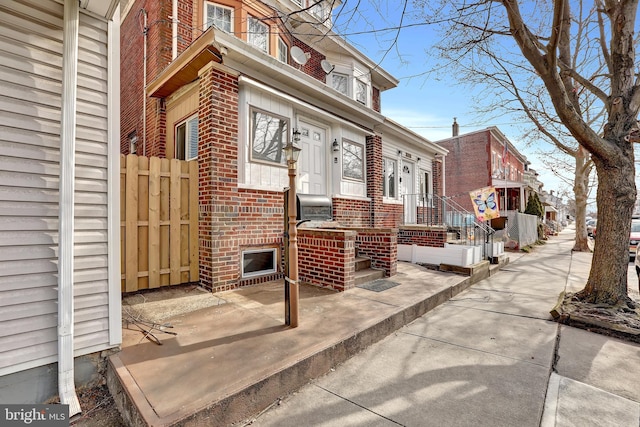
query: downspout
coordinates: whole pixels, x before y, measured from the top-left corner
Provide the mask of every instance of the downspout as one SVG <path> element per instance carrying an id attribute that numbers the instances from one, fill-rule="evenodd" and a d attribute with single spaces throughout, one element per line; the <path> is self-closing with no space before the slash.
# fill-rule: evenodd
<path id="1" fill-rule="evenodd" d="M 145 9 L 141 9 L 144 16 L 143 27 L 143 92 L 143 130 L 142 134 L 143 140 L 143 156 L 146 156 L 146 148 L 147 144 L 146 135 L 146 125 L 147 103 L 147 96 L 146 92 L 147 80 L 147 43 L 148 37 L 147 16 L 147 12 Z"/>
<path id="2" fill-rule="evenodd" d="M 177 57 L 177 51 L 178 29 L 178 0 L 172 0 L 172 17 L 171 15 L 172 23 L 172 61 Z"/>
<path id="3" fill-rule="evenodd" d="M 60 168 L 59 191 L 59 229 L 58 282 L 58 388 L 61 403 L 69 405 L 69 418 L 81 411 L 74 383 L 74 311 L 73 290 L 74 252 L 75 152 L 76 126 L 76 113 L 79 17 L 79 2 L 75 0 L 64 0 L 62 85 Z"/>

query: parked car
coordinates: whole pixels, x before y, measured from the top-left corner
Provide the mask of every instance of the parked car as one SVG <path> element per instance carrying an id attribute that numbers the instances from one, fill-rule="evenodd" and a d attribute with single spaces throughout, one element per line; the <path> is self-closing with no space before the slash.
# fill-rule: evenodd
<path id="1" fill-rule="evenodd" d="M 597 220 L 595 219 L 591 219 L 586 222 L 587 233 L 589 237 L 595 237 L 594 235 L 594 231 L 596 227 L 597 223 Z"/>
<path id="2" fill-rule="evenodd" d="M 631 258 L 636 257 L 636 250 L 640 242 L 640 218 L 634 218 L 631 223 L 631 227 L 629 247 L 629 254 Z"/>

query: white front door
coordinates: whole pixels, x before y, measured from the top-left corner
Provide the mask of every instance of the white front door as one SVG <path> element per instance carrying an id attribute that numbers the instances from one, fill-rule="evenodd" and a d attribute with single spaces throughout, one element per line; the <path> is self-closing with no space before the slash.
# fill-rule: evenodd
<path id="1" fill-rule="evenodd" d="M 325 129 L 300 120 L 299 127 L 300 133 L 300 148 L 302 149 L 298 164 L 298 170 L 297 187 L 298 191 L 304 194 L 319 194 L 326 195 L 326 152 L 327 148 L 326 143 L 326 131 Z"/>
<path id="2" fill-rule="evenodd" d="M 414 163 L 406 162 L 402 162 L 402 171 L 401 175 L 402 181 L 401 186 L 403 198 L 404 212 L 404 218 L 405 224 L 413 224 L 416 222 L 417 198 L 415 188 L 415 167 Z"/>

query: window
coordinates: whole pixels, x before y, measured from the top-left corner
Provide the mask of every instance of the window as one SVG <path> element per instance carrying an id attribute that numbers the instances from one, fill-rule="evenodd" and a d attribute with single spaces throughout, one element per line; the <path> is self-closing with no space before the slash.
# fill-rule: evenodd
<path id="1" fill-rule="evenodd" d="M 283 39 L 279 37 L 278 40 L 278 53 L 277 51 L 278 56 L 278 60 L 284 63 L 288 63 L 288 46 L 284 41 Z"/>
<path id="2" fill-rule="evenodd" d="M 363 181 L 364 179 L 364 149 L 363 145 L 344 140 L 342 153 L 343 153 L 342 163 L 343 167 L 343 177 Z"/>
<path id="3" fill-rule="evenodd" d="M 332 87 L 339 92 L 349 96 L 349 90 L 348 85 L 349 75 L 333 72 L 332 75 Z"/>
<path id="4" fill-rule="evenodd" d="M 137 153 L 137 146 L 138 146 L 137 142 L 138 142 L 137 132 L 138 131 L 134 130 L 128 134 L 128 138 L 130 145 L 130 153 L 135 154 Z"/>
<path id="5" fill-rule="evenodd" d="M 228 33 L 232 33 L 233 21 L 233 9 L 209 2 L 205 2 L 205 29 L 212 26 Z"/>
<path id="6" fill-rule="evenodd" d="M 356 79 L 355 94 L 356 101 L 357 101 L 365 105 L 367 104 L 367 103 L 368 95 L 367 97 L 368 89 L 368 85 L 364 82 L 358 79 Z"/>
<path id="7" fill-rule="evenodd" d="M 292 2 L 301 7 L 303 6 L 303 0 L 292 0 Z"/>
<path id="8" fill-rule="evenodd" d="M 322 2 L 315 0 L 315 4 L 311 5 L 310 12 L 311 14 L 321 21 L 325 21 L 326 18 L 327 20 L 327 15 L 326 11 L 325 6 Z"/>
<path id="9" fill-rule="evenodd" d="M 428 204 L 430 200 L 431 196 L 430 185 L 429 172 L 422 169 L 421 168 L 419 176 L 419 187 L 420 201 Z"/>
<path id="10" fill-rule="evenodd" d="M 289 119 L 284 117 L 278 116 L 255 108 L 251 108 L 251 131 L 250 135 L 251 147 L 251 156 L 252 160 L 262 161 L 279 164 L 285 164 L 286 160 L 283 151 L 284 146 L 287 144 L 288 139 Z"/>
<path id="11" fill-rule="evenodd" d="M 396 187 L 396 174 L 397 164 L 396 160 L 385 158 L 383 160 L 383 196 L 390 198 L 396 198 L 397 196 Z"/>
<path id="12" fill-rule="evenodd" d="M 269 30 L 268 26 L 256 18 L 249 16 L 247 21 L 248 25 L 247 42 L 252 45 L 265 52 L 269 53 L 268 44 L 268 38 Z"/>
<path id="13" fill-rule="evenodd" d="M 268 249 L 248 250 L 242 252 L 242 278 L 268 274 L 277 272 L 276 255 L 276 248 L 270 248 Z"/>
<path id="14" fill-rule="evenodd" d="M 198 157 L 198 118 L 196 114 L 176 126 L 175 131 L 175 158 L 182 160 L 192 160 Z"/>

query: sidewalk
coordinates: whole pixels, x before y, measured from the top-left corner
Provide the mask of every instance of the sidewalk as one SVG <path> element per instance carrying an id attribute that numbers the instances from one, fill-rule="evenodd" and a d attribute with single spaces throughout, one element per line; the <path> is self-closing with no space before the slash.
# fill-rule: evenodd
<path id="1" fill-rule="evenodd" d="M 509 265 L 499 274 L 482 281 L 336 368 L 334 372 L 314 381 L 253 420 L 252 426 L 490 426 L 523 426 L 542 427 L 594 426 L 639 427 L 640 421 L 640 346 L 551 322 L 549 312 L 563 288 L 572 291 L 581 289 L 587 278 L 591 260 L 591 254 L 571 254 L 574 230 L 567 230 L 530 254 L 512 257 Z"/>
<path id="2" fill-rule="evenodd" d="M 195 425 L 218 426 L 230 425 L 262 410 L 276 400 L 328 372 L 334 367 L 459 293 L 471 285 L 472 279 L 461 275 L 430 270 L 416 265 L 401 263 L 395 276 L 385 280 L 387 285 L 397 285 L 380 292 L 359 288 L 339 293 L 311 286 L 302 286 L 300 293 L 300 327 L 293 329 L 284 326 L 284 296 L 282 282 L 264 284 L 214 295 L 224 300 L 223 304 L 171 318 L 177 337 L 162 336 L 163 346 L 140 340 L 140 334 L 125 329 L 123 350 L 110 357 L 107 378 L 109 388 L 127 424 L 135 426 Z"/>
<path id="3" fill-rule="evenodd" d="M 398 275 L 386 280 L 399 285 L 380 292 L 357 288 L 340 294 L 312 287 L 301 287 L 300 328 L 288 329 L 283 326 L 282 284 L 268 284 L 220 294 L 228 303 L 171 319 L 179 336 L 163 339 L 163 346 L 145 342 L 128 346 L 110 359 L 109 386 L 129 425 L 192 425 L 223 426 L 241 422 L 294 390 L 304 387 L 259 416 L 252 425 L 295 426 L 307 425 L 508 426 L 638 426 L 640 421 L 640 346 L 552 323 L 549 312 L 563 288 L 583 285 L 590 265 L 590 254 L 571 254 L 573 230 L 564 232 L 529 254 L 509 254 L 511 261 L 503 270 L 467 289 L 471 280 L 462 276 L 429 270 L 402 262 Z"/>

